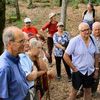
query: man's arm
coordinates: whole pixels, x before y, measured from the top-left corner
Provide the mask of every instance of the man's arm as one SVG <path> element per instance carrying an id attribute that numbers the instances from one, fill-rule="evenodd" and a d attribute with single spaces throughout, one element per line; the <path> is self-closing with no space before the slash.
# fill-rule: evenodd
<path id="1" fill-rule="evenodd" d="M 28 77 L 26 77 L 28 81 L 32 81 L 36 79 L 38 79 L 36 78 L 44 74 L 46 72 L 44 71 L 35 71 L 37 70 L 33 71 L 28 75 L 26 76 Z"/>
<path id="2" fill-rule="evenodd" d="M 58 48 L 62 48 L 60 49 L 65 50 L 65 47 L 58 43 L 57 43 L 54 45 Z"/>
<path id="3" fill-rule="evenodd" d="M 65 61 L 69 66 L 72 70 L 73 72 L 77 72 L 78 70 L 77 69 L 72 63 L 70 56 L 66 53 L 65 52 L 63 57 Z"/>
<path id="4" fill-rule="evenodd" d="M 95 60 L 95 69 L 99 69 L 99 61 L 100 53 L 96 53 L 94 58 Z"/>
<path id="5" fill-rule="evenodd" d="M 99 61 L 100 53 L 96 53 L 94 59 L 95 59 L 95 63 L 94 67 L 95 65 L 95 70 L 94 77 L 95 79 L 98 78 L 98 73 L 100 69 L 99 68 Z"/>

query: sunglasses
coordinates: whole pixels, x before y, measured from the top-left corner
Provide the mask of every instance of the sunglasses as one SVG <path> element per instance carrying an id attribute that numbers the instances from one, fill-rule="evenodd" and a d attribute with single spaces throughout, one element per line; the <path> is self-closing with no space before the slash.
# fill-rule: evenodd
<path id="1" fill-rule="evenodd" d="M 63 25 L 59 25 L 58 27 L 65 27 Z"/>
<path id="2" fill-rule="evenodd" d="M 32 22 L 26 22 L 26 24 L 30 24 Z"/>

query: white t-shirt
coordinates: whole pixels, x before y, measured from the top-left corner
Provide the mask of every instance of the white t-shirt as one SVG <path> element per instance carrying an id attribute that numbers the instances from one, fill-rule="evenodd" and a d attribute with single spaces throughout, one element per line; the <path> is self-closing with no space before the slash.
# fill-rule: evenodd
<path id="1" fill-rule="evenodd" d="M 93 12 L 86 12 L 86 14 L 84 16 L 84 20 L 89 21 L 93 21 L 94 20 L 93 17 Z"/>

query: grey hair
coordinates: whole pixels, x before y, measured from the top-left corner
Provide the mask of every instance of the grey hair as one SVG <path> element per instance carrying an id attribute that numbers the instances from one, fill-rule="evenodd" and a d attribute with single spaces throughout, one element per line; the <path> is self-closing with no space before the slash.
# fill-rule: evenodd
<path id="1" fill-rule="evenodd" d="M 92 26 L 92 30 L 93 29 L 98 26 L 100 27 L 100 22 L 94 22 Z"/>
<path id="2" fill-rule="evenodd" d="M 41 41 L 40 41 L 35 38 L 31 38 L 29 41 L 30 48 L 36 47 L 37 49 L 38 46 L 42 46 L 42 45 Z"/>
<path id="3" fill-rule="evenodd" d="M 14 41 L 15 39 L 15 31 L 18 29 L 20 29 L 14 26 L 10 26 L 12 27 L 8 27 L 4 29 L 2 38 L 3 38 L 4 47 L 7 48 L 7 46 L 9 42 L 10 41 Z"/>
<path id="4" fill-rule="evenodd" d="M 82 30 L 83 26 L 88 26 L 89 28 L 89 25 L 85 22 L 81 22 L 78 27 L 79 31 Z"/>

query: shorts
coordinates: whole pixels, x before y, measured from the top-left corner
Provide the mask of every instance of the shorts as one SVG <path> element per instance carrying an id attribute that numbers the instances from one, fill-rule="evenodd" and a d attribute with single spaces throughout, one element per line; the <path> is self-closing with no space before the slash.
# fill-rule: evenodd
<path id="1" fill-rule="evenodd" d="M 93 79 L 93 74 L 92 74 L 88 76 L 87 73 L 84 75 L 78 71 L 79 72 L 73 72 L 72 75 L 72 85 L 74 89 L 79 90 L 80 86 L 83 85 L 83 88 L 91 88 L 92 87 Z"/>

